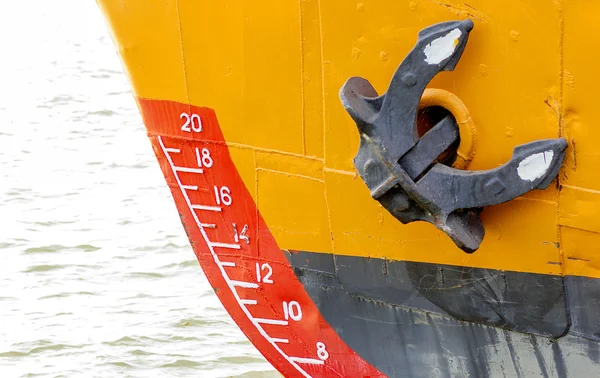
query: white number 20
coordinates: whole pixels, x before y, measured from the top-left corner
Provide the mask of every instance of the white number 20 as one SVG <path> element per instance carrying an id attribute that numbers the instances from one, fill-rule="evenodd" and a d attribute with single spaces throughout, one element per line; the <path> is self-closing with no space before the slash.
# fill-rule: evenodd
<path id="1" fill-rule="evenodd" d="M 201 132 L 203 128 L 201 119 L 199 115 L 194 113 L 190 115 L 190 114 L 184 112 L 180 114 L 180 119 L 186 119 L 185 123 L 181 127 L 182 131 L 190 132 L 194 131 L 195 132 Z"/>

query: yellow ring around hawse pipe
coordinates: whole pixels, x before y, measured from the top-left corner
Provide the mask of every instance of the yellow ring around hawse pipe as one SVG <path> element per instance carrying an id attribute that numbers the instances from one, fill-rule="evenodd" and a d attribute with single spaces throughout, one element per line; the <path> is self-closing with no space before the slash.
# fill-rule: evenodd
<path id="1" fill-rule="evenodd" d="M 419 109 L 432 106 L 439 106 L 444 108 L 451 112 L 455 119 L 459 128 L 460 142 L 457 151 L 457 158 L 452 167 L 459 169 L 466 169 L 473 158 L 476 150 L 476 130 L 474 122 L 465 104 L 455 95 L 448 91 L 442 89 L 428 88 L 423 93 L 419 106 Z"/>

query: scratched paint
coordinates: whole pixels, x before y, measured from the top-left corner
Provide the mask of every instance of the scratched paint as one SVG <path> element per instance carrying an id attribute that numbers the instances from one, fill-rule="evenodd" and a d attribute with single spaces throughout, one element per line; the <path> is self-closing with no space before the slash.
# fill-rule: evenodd
<path id="1" fill-rule="evenodd" d="M 425 62 L 429 64 L 438 64 L 447 59 L 452 55 L 457 45 L 462 32 L 457 28 L 451 31 L 447 34 L 434 40 L 424 48 Z"/>
<path id="2" fill-rule="evenodd" d="M 546 152 L 539 153 L 529 156 L 521 161 L 518 166 L 517 170 L 519 177 L 523 180 L 529 181 L 533 181 L 543 176 L 551 165 L 554 153 L 551 151 L 544 151 Z"/>

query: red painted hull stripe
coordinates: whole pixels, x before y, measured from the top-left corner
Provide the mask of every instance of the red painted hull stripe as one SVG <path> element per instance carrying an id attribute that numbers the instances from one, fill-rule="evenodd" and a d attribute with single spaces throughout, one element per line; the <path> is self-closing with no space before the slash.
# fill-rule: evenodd
<path id="1" fill-rule="evenodd" d="M 287 377 L 383 377 L 384 375 L 365 361 L 346 345 L 322 317 L 271 234 L 241 178 L 232 160 L 214 111 L 210 109 L 166 101 L 137 99 L 153 148 L 174 200 L 190 242 L 204 272 L 226 310 L 249 339 L 274 367 Z"/>

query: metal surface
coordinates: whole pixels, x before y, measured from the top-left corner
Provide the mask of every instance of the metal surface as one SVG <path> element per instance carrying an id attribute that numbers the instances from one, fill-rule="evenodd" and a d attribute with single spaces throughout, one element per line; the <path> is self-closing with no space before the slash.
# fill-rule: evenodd
<path id="1" fill-rule="evenodd" d="M 597 296 L 600 286 L 600 280 L 578 277 L 566 277 L 565 292 L 562 277 L 539 274 L 379 259 L 351 256 L 336 256 L 318 253 L 291 251 L 287 255 L 298 277 L 326 320 L 355 352 L 389 377 L 595 377 L 600 375 L 599 313 L 600 303 Z"/>
<path id="2" fill-rule="evenodd" d="M 416 45 L 399 66 L 393 77 L 387 92 L 380 97 L 368 80 L 356 77 L 350 78 L 341 89 L 340 96 L 344 106 L 357 125 L 361 142 L 354 162 L 359 174 L 370 190 L 373 198 L 377 200 L 395 217 L 404 224 L 419 220 L 430 222 L 443 231 L 465 252 L 471 253 L 479 248 L 485 233 L 479 214 L 484 206 L 494 205 L 509 201 L 531 190 L 547 188 L 558 172 L 563 161 L 567 142 L 564 138 L 541 140 L 516 147 L 510 161 L 495 169 L 484 171 L 461 171 L 436 162 L 437 157 L 460 138 L 456 124 L 452 117 L 446 117 L 419 139 L 416 120 L 419 101 L 426 86 L 437 73 L 454 69 L 464 50 L 473 22 L 467 20 L 439 23 L 421 31 Z"/>

